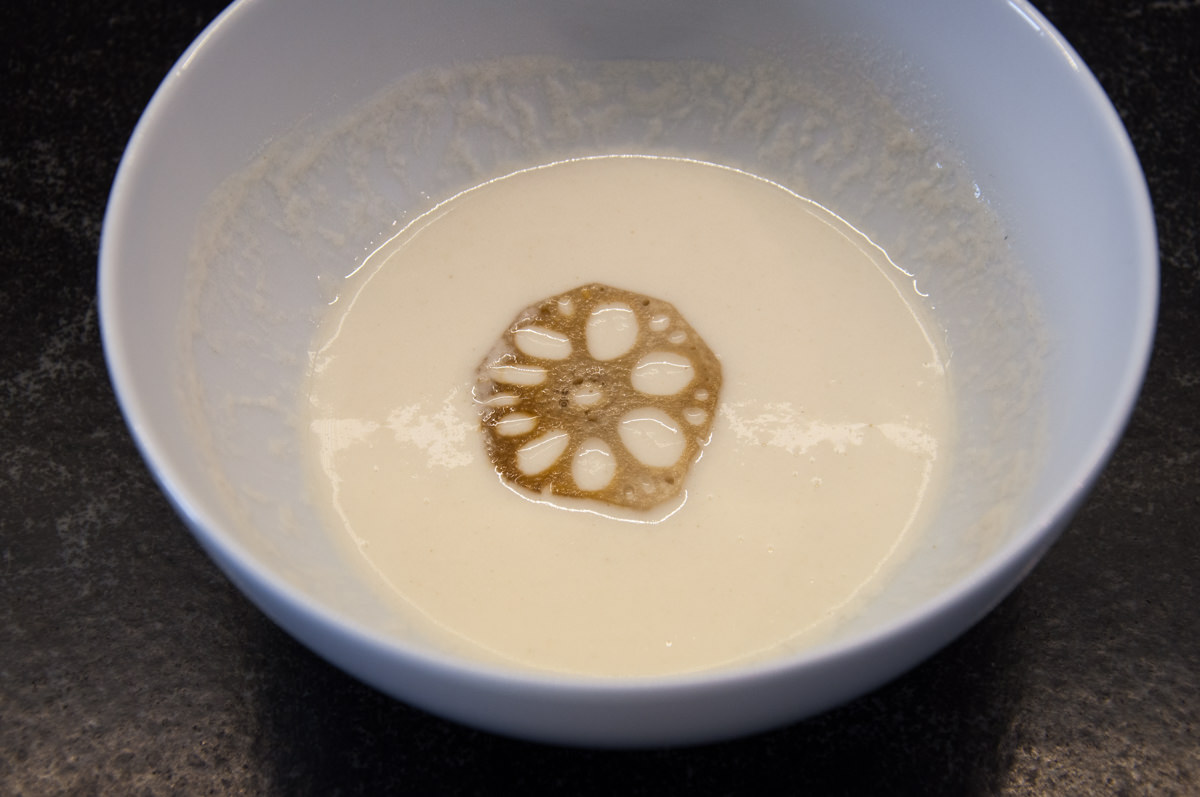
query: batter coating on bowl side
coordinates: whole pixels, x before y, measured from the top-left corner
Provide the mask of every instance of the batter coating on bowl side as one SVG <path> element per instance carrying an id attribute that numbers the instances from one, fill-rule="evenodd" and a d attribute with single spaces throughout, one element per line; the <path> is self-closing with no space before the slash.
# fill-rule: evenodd
<path id="1" fill-rule="evenodd" d="M 699 335 L 669 302 L 594 282 L 542 301 L 521 312 L 480 366 L 473 396 L 479 406 L 487 454 L 505 480 L 542 495 L 588 498 L 631 509 L 649 509 L 680 494 L 690 467 L 710 437 L 721 384 L 721 364 Z"/>

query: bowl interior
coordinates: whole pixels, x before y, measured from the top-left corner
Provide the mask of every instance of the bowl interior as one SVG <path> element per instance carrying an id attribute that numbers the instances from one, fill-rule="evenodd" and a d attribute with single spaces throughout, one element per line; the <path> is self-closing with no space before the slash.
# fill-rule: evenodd
<path id="1" fill-rule="evenodd" d="M 248 594 L 311 646 L 388 690 L 407 696 L 401 669 L 355 670 L 352 653 L 328 651 L 339 627 L 386 657 L 471 672 L 425 646 L 419 629 L 393 613 L 335 545 L 307 500 L 295 420 L 315 321 L 345 275 L 406 219 L 481 179 L 538 163 L 595 153 L 682 154 L 759 173 L 829 206 L 876 241 L 930 296 L 947 331 L 959 418 L 953 479 L 926 538 L 870 604 L 817 653 L 793 656 L 793 669 L 819 656 L 857 656 L 971 594 L 967 622 L 996 600 L 1035 559 L 1110 451 L 1132 404 L 1147 357 L 1155 305 L 1153 226 L 1140 171 L 1113 111 L 1078 59 L 1033 10 L 1019 3 L 768 2 L 746 9 L 720 3 L 461 3 L 359 3 L 352 8 L 265 1 L 232 6 L 184 56 L 147 111 L 118 174 L 102 245 L 101 300 L 106 351 L 123 410 L 154 471 L 205 547 Z M 895 665 L 932 651 L 932 637 Z"/>

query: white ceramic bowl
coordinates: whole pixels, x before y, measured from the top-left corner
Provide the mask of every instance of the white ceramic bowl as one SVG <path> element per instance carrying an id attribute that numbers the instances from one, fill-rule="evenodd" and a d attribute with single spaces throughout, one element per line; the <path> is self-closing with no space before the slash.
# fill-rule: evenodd
<path id="1" fill-rule="evenodd" d="M 534 739 L 597 745 L 679 744 L 732 736 L 795 720 L 861 694 L 925 658 L 983 616 L 1030 570 L 1077 507 L 1115 445 L 1135 399 L 1149 353 L 1157 298 L 1157 260 L 1151 209 L 1139 166 L 1115 112 L 1072 48 L 1024 0 L 782 1 L 744 4 L 620 0 L 491 2 L 256 0 L 232 5 L 186 52 L 150 104 L 130 143 L 113 188 L 101 249 L 100 292 L 104 345 L 121 408 L 152 470 L 203 546 L 242 591 L 284 628 L 339 667 L 405 701 L 472 725 Z M 523 55 L 543 57 L 510 74 L 563 73 L 553 60 L 640 59 L 713 63 L 786 101 L 773 122 L 820 105 L 833 127 L 796 138 L 782 156 L 753 125 L 723 127 L 666 125 L 649 94 L 616 90 L 617 116 L 612 125 L 578 125 L 554 136 L 466 125 L 466 141 L 487 155 L 476 171 L 589 152 L 675 151 L 728 162 L 786 181 L 832 206 L 904 257 L 935 295 L 953 346 L 962 440 L 949 496 L 922 545 L 875 600 L 826 644 L 765 663 L 687 676 L 616 680 L 514 672 L 454 659 L 403 635 L 374 594 L 359 582 L 306 504 L 286 407 L 303 379 L 314 310 L 322 304 L 331 267 L 358 261 L 398 215 L 469 181 L 471 170 L 446 155 L 443 124 L 461 124 L 464 99 L 452 79 L 441 98 L 414 72 Z M 876 144 L 919 153 L 888 180 L 852 165 Z M 913 185 L 944 169 L 956 198 L 939 206 L 937 179 L 913 208 L 902 201 Z M 572 112 L 590 112 L 564 77 Z M 994 213 L 1003 230 L 978 229 Z M 1004 235 L 1017 268 L 1005 269 Z"/>

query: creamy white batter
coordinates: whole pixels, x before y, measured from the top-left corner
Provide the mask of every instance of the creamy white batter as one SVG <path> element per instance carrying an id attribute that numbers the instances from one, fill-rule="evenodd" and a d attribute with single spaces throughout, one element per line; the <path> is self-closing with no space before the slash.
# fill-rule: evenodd
<path id="1" fill-rule="evenodd" d="M 674 158 L 607 157 L 572 161 L 517 173 L 456 196 L 415 221 L 352 274 L 318 331 L 309 388 L 310 446 L 315 492 L 335 527 L 361 553 L 365 577 L 382 579 L 394 594 L 397 611 L 420 615 L 442 632 L 447 646 L 520 666 L 614 676 L 661 674 L 708 668 L 813 642 L 867 597 L 920 532 L 922 517 L 936 497 L 951 425 L 947 379 L 935 334 L 911 280 L 868 240 L 822 207 L 742 172 Z M 565 508 L 538 503 L 505 486 L 488 463 L 471 394 L 476 367 L 520 308 L 587 282 L 600 282 L 665 299 L 682 313 L 720 359 L 724 382 L 712 439 L 688 477 L 685 501 L 664 511 L 616 520 L 586 503 Z"/>

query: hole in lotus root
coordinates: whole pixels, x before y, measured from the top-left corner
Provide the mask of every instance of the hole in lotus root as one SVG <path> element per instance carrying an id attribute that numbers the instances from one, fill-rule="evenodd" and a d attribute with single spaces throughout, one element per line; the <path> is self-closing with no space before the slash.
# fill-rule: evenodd
<path id="1" fill-rule="evenodd" d="M 669 302 L 594 282 L 543 300 L 520 312 L 479 367 L 474 393 L 488 455 L 499 474 L 506 480 L 536 494 L 591 499 L 630 509 L 651 509 L 682 492 L 687 474 L 709 437 L 721 383 L 721 364 L 702 339 Z"/>

